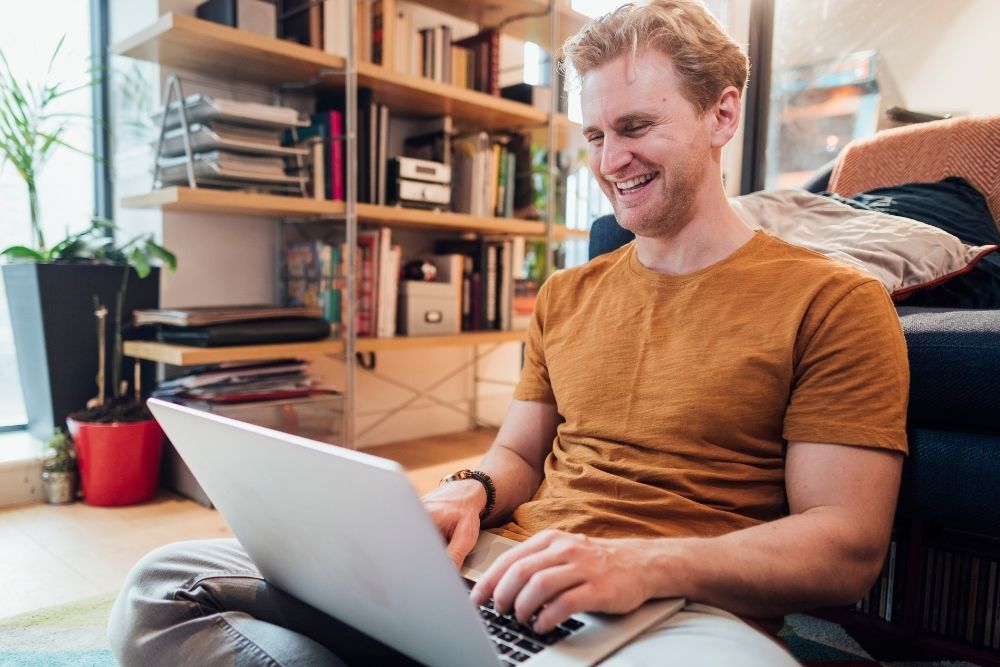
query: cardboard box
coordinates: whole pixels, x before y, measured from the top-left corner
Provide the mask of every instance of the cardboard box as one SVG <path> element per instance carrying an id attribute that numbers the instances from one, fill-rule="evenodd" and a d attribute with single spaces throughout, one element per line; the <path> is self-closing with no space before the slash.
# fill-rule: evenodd
<path id="1" fill-rule="evenodd" d="M 398 322 L 398 332 L 403 335 L 451 335 L 460 333 L 460 323 L 458 319 L 459 306 L 455 287 L 449 283 L 418 281 L 401 281 L 399 287 Z"/>

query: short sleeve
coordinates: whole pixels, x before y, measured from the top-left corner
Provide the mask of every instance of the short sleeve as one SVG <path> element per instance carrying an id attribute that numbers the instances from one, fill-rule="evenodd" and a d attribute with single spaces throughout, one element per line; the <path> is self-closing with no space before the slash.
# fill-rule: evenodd
<path id="1" fill-rule="evenodd" d="M 545 358 L 544 342 L 545 320 L 548 309 L 548 301 L 553 281 L 550 279 L 543 284 L 539 291 L 533 315 L 529 326 L 524 355 L 524 362 L 519 382 L 512 397 L 516 400 L 531 401 L 555 404 L 555 398 L 551 386 L 548 369 Z"/>
<path id="2" fill-rule="evenodd" d="M 850 290 L 825 313 L 812 313 L 805 319 L 796 350 L 796 364 L 791 395 L 783 426 L 783 437 L 789 441 L 804 441 L 881 448 L 907 452 L 905 425 L 909 385 L 909 374 L 906 347 L 898 317 L 884 288 L 876 281 L 867 281 Z"/>

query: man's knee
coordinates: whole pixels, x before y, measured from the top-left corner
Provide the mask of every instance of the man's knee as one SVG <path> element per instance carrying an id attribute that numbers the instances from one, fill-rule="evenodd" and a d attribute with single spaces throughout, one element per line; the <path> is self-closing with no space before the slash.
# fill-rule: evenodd
<path id="1" fill-rule="evenodd" d="M 114 654 L 121 664 L 155 664 L 155 660 L 147 660 L 148 654 L 155 656 L 157 649 L 156 638 L 162 636 L 167 629 L 191 618 L 193 603 L 177 595 L 205 573 L 233 567 L 251 567 L 248 559 L 240 560 L 241 548 L 232 540 L 205 540 L 174 543 L 157 548 L 140 559 L 132 568 L 125 580 L 111 611 L 108 622 L 108 637 Z"/>

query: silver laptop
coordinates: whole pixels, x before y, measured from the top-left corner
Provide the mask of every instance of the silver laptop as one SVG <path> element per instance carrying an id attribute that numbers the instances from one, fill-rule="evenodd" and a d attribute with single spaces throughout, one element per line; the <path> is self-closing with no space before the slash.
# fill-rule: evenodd
<path id="1" fill-rule="evenodd" d="M 579 614 L 549 635 L 536 636 L 507 617 L 497 616 L 488 606 L 479 609 L 470 601 L 466 579 L 476 581 L 498 555 L 517 543 L 483 531 L 460 576 L 448 556 L 442 538 L 401 466 L 393 461 L 248 424 L 151 398 L 147 403 L 160 425 L 268 582 L 424 664 L 434 667 L 457 667 L 529 664 L 533 667 L 586 666 L 600 661 L 644 630 L 664 620 L 684 605 L 681 599 L 652 601 L 629 615 Z"/>

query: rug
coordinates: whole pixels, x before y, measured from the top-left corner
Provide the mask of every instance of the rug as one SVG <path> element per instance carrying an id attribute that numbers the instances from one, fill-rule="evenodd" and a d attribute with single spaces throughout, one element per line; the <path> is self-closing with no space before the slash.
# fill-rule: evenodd
<path id="1" fill-rule="evenodd" d="M 116 594 L 107 594 L 92 598 L 0 619 L 0 667 L 115 667 L 116 663 L 110 651 L 106 633 L 106 622 Z M 786 624 L 780 634 L 795 656 L 807 667 L 862 667 L 977 667 L 971 663 L 955 661 L 886 662 L 876 660 L 838 624 L 801 614 L 786 616 Z"/>
<path id="2" fill-rule="evenodd" d="M 0 619 L 0 667 L 115 667 L 117 664 L 111 653 L 106 633 L 107 619 L 116 594 L 111 593 L 74 602 Z"/>

